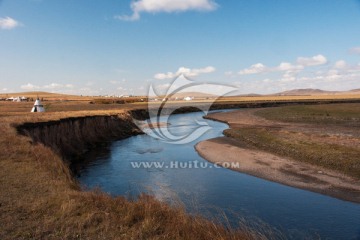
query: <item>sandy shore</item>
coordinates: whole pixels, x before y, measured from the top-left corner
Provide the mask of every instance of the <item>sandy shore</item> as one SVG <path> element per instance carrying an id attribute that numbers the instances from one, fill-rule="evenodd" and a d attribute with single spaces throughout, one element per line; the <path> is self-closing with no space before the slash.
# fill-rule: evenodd
<path id="1" fill-rule="evenodd" d="M 219 164 L 226 163 L 239 163 L 237 167 L 231 169 L 244 173 L 275 182 L 294 187 L 312 191 L 338 198 L 344 200 L 360 203 L 360 181 L 340 173 L 320 167 L 274 155 L 274 154 L 244 147 L 237 141 L 233 139 L 225 137 L 221 137 L 198 143 L 195 147 L 199 154 L 210 162 Z M 230 126 L 240 126 L 244 125 L 280 127 L 285 125 L 265 120 L 253 115 L 253 110 L 241 110 L 241 111 L 211 114 L 209 118 L 229 123 Z"/>

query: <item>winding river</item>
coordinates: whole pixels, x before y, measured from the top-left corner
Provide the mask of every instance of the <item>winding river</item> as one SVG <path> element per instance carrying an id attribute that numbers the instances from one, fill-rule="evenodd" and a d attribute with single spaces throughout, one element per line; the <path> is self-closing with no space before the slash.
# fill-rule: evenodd
<path id="1" fill-rule="evenodd" d="M 262 221 L 283 232 L 288 238 L 295 239 L 311 238 L 319 236 L 324 239 L 360 239 L 360 204 L 351 203 L 315 193 L 286 186 L 215 166 L 200 157 L 194 149 L 196 143 L 203 140 L 222 136 L 222 131 L 227 128 L 227 124 L 206 120 L 211 127 L 202 137 L 191 143 L 180 145 L 168 144 L 145 135 L 136 136 L 112 143 L 88 153 L 84 158 L 84 162 L 79 165 L 79 181 L 88 188 L 99 187 L 104 191 L 114 195 L 123 195 L 131 197 L 135 197 L 142 192 L 153 194 L 158 199 L 171 203 L 182 202 L 190 213 L 199 213 L 207 217 L 215 217 L 225 212 L 231 224 L 235 225 L 240 218 L 251 219 Z M 202 112 L 172 115 L 170 119 L 170 131 L 176 134 L 192 131 L 196 126 L 195 120 L 202 120 Z"/>

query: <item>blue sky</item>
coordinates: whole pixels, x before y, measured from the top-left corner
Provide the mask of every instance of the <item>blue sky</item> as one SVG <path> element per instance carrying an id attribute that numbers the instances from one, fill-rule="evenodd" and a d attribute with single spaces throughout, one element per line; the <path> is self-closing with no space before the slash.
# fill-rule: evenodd
<path id="1" fill-rule="evenodd" d="M 0 0 L 0 92 L 43 91 L 90 95 L 109 94 L 145 94 L 150 83 L 160 90 L 166 89 L 177 74 L 182 73 L 197 82 L 211 82 L 236 86 L 239 93 L 272 93 L 297 88 L 319 88 L 327 90 L 343 90 L 360 88 L 360 1 L 354 0 L 225 0 L 91 0 Z"/>

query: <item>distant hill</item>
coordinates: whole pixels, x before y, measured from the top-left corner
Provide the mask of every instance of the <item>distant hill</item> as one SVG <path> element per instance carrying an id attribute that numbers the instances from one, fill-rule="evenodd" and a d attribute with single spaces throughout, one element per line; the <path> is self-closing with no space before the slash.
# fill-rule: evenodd
<path id="1" fill-rule="evenodd" d="M 332 94 L 340 93 L 337 91 L 327 91 L 319 89 L 314 89 L 309 88 L 305 89 L 295 89 L 282 92 L 274 94 L 272 95 L 289 96 L 297 96 L 302 95 L 300 96 L 307 95 L 322 95 L 327 94 L 325 95 Z"/>
<path id="2" fill-rule="evenodd" d="M 256 97 L 277 96 L 307 96 L 326 95 L 345 95 L 349 94 L 353 95 L 356 94 L 360 94 L 360 89 L 356 89 L 345 91 L 329 91 L 318 89 L 307 88 L 305 89 L 294 89 L 272 94 L 259 94 L 253 93 L 230 96 L 228 97 Z"/>
<path id="3" fill-rule="evenodd" d="M 193 97 L 198 99 L 209 98 L 217 98 L 218 96 L 216 95 L 208 94 L 197 92 L 180 92 L 171 96 L 171 98 L 177 98 L 181 99 L 187 97 Z M 162 95 L 161 96 L 157 96 L 157 98 L 162 98 L 166 96 Z"/>
<path id="4" fill-rule="evenodd" d="M 250 93 L 248 94 L 242 94 L 237 96 L 244 97 L 259 97 L 264 95 L 254 93 Z"/>
<path id="5" fill-rule="evenodd" d="M 360 94 L 360 89 L 355 89 L 347 91 L 329 91 L 318 89 L 314 89 L 309 88 L 305 89 L 296 89 L 273 94 L 271 95 L 282 96 L 294 96 L 319 95 L 330 95 L 349 94 Z"/>
<path id="6" fill-rule="evenodd" d="M 83 97 L 75 95 L 70 95 L 58 93 L 54 93 L 38 91 L 33 91 L 35 92 L 27 92 L 9 93 L 2 93 L 0 94 L 0 98 L 15 97 L 21 97 L 23 96 L 29 98 L 35 98 L 40 97 L 38 98 L 53 99 L 51 100 L 58 99 L 65 99 L 67 100 L 72 99 L 76 100 Z"/>
<path id="7" fill-rule="evenodd" d="M 346 92 L 346 93 L 353 94 L 360 94 L 360 88 L 358 89 L 354 89 Z"/>

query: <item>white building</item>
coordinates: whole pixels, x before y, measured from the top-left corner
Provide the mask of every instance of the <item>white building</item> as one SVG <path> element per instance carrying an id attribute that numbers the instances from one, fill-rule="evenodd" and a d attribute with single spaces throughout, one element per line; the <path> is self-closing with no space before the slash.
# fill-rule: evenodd
<path id="1" fill-rule="evenodd" d="M 184 98 L 185 101 L 189 101 L 193 100 L 193 97 L 188 97 L 190 96 Z"/>

